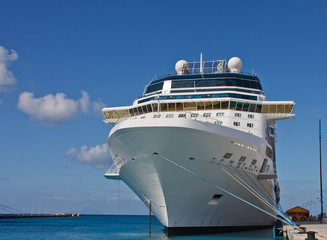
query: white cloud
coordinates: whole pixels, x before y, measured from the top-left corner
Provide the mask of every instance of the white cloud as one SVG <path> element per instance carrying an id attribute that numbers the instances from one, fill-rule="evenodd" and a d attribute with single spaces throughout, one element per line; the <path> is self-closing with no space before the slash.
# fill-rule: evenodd
<path id="1" fill-rule="evenodd" d="M 34 97 L 34 93 L 28 92 L 24 92 L 20 94 L 17 107 L 22 111 L 28 114 L 32 119 L 40 121 L 42 123 L 53 125 L 69 120 L 76 116 L 80 112 L 86 113 L 99 107 L 104 105 L 101 101 L 95 102 L 96 101 L 91 102 L 89 95 L 86 91 L 81 91 L 82 95 L 80 99 L 76 100 L 70 99 L 63 93 L 51 94 L 38 98 Z"/>
<path id="2" fill-rule="evenodd" d="M 9 86 L 11 86 L 16 84 L 16 79 L 14 75 L 11 71 L 8 70 L 8 68 L 11 62 L 18 59 L 18 55 L 16 51 L 12 49 L 10 51 L 5 48 L 2 46 L 0 46 L 0 91 L 6 90 L 5 89 Z"/>
<path id="3" fill-rule="evenodd" d="M 89 164 L 98 169 L 103 169 L 108 168 L 111 162 L 112 162 L 107 145 L 103 144 L 104 145 L 98 145 L 94 147 L 88 147 L 84 145 L 81 147 L 81 151 L 74 148 L 70 148 L 65 154 L 67 156 L 71 156 L 76 162 L 80 162 Z"/>

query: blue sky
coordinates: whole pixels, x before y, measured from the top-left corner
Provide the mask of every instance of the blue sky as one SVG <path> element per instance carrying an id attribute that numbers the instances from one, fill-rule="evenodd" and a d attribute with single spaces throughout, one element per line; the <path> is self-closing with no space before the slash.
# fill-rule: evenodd
<path id="1" fill-rule="evenodd" d="M 181 59 L 191 61 L 198 60 L 201 51 L 205 60 L 222 59 L 238 56 L 243 60 L 243 72 L 257 72 L 268 100 L 294 100 L 296 104 L 296 118 L 278 122 L 277 167 L 281 189 L 281 201 L 283 210 L 318 199 L 319 192 L 318 118 L 322 119 L 324 187 L 326 199 L 327 173 L 327 115 L 326 111 L 327 61 L 327 5 L 326 1 L 255 1 L 124 1 L 34 1 L 2 0 L 0 10 L 0 198 L 0 204 L 27 212 L 74 212 L 112 214 L 147 214 L 147 210 L 143 203 L 121 182 L 106 180 L 103 176 L 111 161 L 105 143 L 111 126 L 102 123 L 101 107 L 130 105 L 143 91 L 145 85 L 153 78 L 174 71 L 174 64 Z M 319 211 L 318 204 L 311 204 L 310 210 Z"/>

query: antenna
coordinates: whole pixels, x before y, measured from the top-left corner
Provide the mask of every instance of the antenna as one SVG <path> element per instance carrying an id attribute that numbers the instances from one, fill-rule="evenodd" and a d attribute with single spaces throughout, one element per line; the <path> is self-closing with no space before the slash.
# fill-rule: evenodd
<path id="1" fill-rule="evenodd" d="M 202 53 L 201 51 L 200 58 L 200 72 L 202 75 L 203 71 L 203 61 L 202 56 L 203 58 Z"/>

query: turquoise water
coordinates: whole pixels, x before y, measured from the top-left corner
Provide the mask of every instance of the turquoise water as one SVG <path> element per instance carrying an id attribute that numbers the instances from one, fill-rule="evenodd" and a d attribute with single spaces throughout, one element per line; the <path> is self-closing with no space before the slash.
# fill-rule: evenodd
<path id="1" fill-rule="evenodd" d="M 15 239 L 71 239 L 85 239 L 89 240 L 98 239 L 116 240 L 135 239 L 171 239 L 182 240 L 186 239 L 190 240 L 209 239 L 244 240 L 252 239 L 261 240 L 271 240 L 274 238 L 266 236 L 272 236 L 272 230 L 231 233 L 227 233 L 211 235 L 189 236 L 167 237 L 164 232 L 164 228 L 155 217 L 152 217 L 152 233 L 149 237 L 148 228 L 149 220 L 148 216 L 109 216 L 92 216 L 70 217 L 46 218 L 14 219 L 0 219 L 0 240 Z"/>

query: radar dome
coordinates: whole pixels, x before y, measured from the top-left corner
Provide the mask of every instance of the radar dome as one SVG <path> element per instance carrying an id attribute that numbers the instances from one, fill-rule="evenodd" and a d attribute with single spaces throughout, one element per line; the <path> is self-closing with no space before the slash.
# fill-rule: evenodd
<path id="1" fill-rule="evenodd" d="M 187 61 L 183 60 L 180 60 L 176 63 L 175 68 L 176 72 L 180 75 L 183 74 L 187 74 L 189 73 L 188 69 L 189 71 L 189 65 Z"/>
<path id="2" fill-rule="evenodd" d="M 240 58 L 236 57 L 232 57 L 228 62 L 228 67 L 230 71 L 230 72 L 239 73 L 242 67 L 242 60 Z"/>

